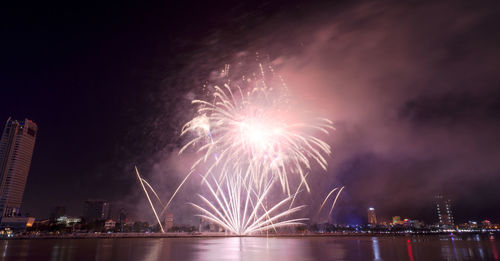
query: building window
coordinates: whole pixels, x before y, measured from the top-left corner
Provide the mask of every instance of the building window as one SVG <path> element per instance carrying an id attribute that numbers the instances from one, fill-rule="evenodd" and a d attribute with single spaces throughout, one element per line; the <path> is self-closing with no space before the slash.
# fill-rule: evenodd
<path id="1" fill-rule="evenodd" d="M 34 137 L 35 135 L 35 130 L 31 129 L 33 128 L 28 128 L 28 134 Z"/>

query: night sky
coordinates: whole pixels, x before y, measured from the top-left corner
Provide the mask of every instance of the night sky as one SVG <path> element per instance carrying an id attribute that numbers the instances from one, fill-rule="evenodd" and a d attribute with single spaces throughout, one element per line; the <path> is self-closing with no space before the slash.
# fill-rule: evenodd
<path id="1" fill-rule="evenodd" d="M 335 186 L 346 185 L 333 218 L 335 222 L 352 224 L 366 222 L 366 208 L 374 205 L 380 217 L 400 216 L 421 219 L 429 223 L 436 222 L 432 201 L 433 194 L 442 193 L 453 199 L 456 221 L 489 219 L 500 223 L 500 210 L 497 203 L 500 198 L 500 58 L 500 5 L 495 1 L 473 3 L 469 1 L 351 2 L 268 1 L 264 2 L 220 1 L 212 3 L 185 1 L 103 3 L 99 1 L 24 2 L 19 6 L 1 6 L 0 11 L 1 30 L 0 83 L 0 120 L 30 118 L 39 125 L 39 131 L 24 197 L 23 212 L 42 218 L 48 217 L 50 208 L 57 205 L 65 205 L 71 215 L 81 215 L 84 199 L 95 198 L 110 200 L 115 210 L 125 206 L 131 215 L 151 219 L 133 171 L 135 164 L 166 198 L 185 175 L 189 160 L 179 158 L 176 153 L 184 141 L 178 137 L 181 126 L 194 115 L 190 102 L 213 72 L 259 53 L 264 54 L 286 81 L 301 104 L 321 113 L 335 122 L 336 130 L 328 141 L 334 149 L 327 173 L 319 171 L 311 176 L 312 194 L 304 196 L 304 202 L 316 202 Z M 185 201 L 196 188 L 187 186 L 173 206 L 176 217 L 184 217 Z"/>

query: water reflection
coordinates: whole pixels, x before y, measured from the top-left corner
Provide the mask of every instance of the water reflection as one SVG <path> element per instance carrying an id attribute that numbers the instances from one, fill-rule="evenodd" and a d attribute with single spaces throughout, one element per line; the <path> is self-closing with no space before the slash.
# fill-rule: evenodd
<path id="1" fill-rule="evenodd" d="M 410 239 L 407 239 L 407 246 L 408 256 L 410 261 L 414 261 L 412 246 L 411 241 Z"/>
<path id="2" fill-rule="evenodd" d="M 96 244 L 96 249 L 95 260 L 111 260 L 112 255 L 113 253 L 112 248 L 113 250 L 113 239 L 103 239 L 100 244 Z"/>
<path id="3" fill-rule="evenodd" d="M 170 253 L 170 245 L 167 240 L 167 244 L 165 244 L 165 240 L 157 240 L 152 242 L 152 245 L 149 252 L 147 252 L 145 257 L 141 260 L 149 261 L 160 260 L 161 257 L 168 257 Z"/>
<path id="4" fill-rule="evenodd" d="M 7 253 L 8 246 L 10 241 L 8 240 L 3 240 L 2 243 L 2 257 L 5 258 Z"/>
<path id="5" fill-rule="evenodd" d="M 73 242 L 69 241 L 52 240 L 54 243 L 50 251 L 50 260 L 53 261 L 73 260 L 74 258 L 74 253 L 75 249 L 73 248 L 71 244 Z"/>
<path id="6" fill-rule="evenodd" d="M 488 240 L 488 237 L 484 235 L 478 235 L 464 236 L 462 237 L 454 235 L 447 238 L 443 237 L 439 240 L 442 242 L 441 249 L 441 255 L 444 260 L 498 260 L 498 253 L 497 248 L 499 244 L 499 240 Z"/>
<path id="7" fill-rule="evenodd" d="M 495 260 L 499 260 L 498 252 L 496 246 L 495 241 L 494 243 L 494 238 L 493 235 L 491 239 L 490 237 L 490 242 L 493 255 L 494 259 Z"/>
<path id="8" fill-rule="evenodd" d="M 451 242 L 454 258 L 455 256 L 455 260 L 458 260 L 457 253 L 454 241 L 455 241 L 455 239 L 452 234 L 451 238 Z"/>
<path id="9" fill-rule="evenodd" d="M 401 260 L 499 260 L 499 240 L 485 236 L 469 235 L 471 236 L 422 236 L 404 237 L 400 236 L 366 237 L 337 236 L 333 237 L 301 237 L 279 238 L 254 237 L 208 238 L 133 238 L 111 239 L 33 240 L 0 240 L 0 260 L 69 260 L 144 260 L 148 261 L 163 260 L 226 260 L 289 261 L 332 260 L 382 260 L 386 261 Z"/>
<path id="10" fill-rule="evenodd" d="M 204 240 L 202 244 L 199 244 L 197 251 L 198 255 L 197 260 L 253 260 L 276 260 L 280 259 L 285 260 L 293 260 L 298 257 L 305 256 L 304 251 L 308 248 L 304 248 L 304 243 L 307 244 L 307 241 L 283 238 L 266 238 L 238 237 L 232 237 L 228 238 L 221 238 Z"/>
<path id="11" fill-rule="evenodd" d="M 372 237 L 372 246 L 374 258 L 375 261 L 382 260 L 380 256 L 380 251 L 377 237 Z"/>
<path id="12" fill-rule="evenodd" d="M 59 252 L 59 244 L 57 244 L 53 246 L 51 256 L 51 261 L 57 261 L 60 256 L 62 256 Z"/>

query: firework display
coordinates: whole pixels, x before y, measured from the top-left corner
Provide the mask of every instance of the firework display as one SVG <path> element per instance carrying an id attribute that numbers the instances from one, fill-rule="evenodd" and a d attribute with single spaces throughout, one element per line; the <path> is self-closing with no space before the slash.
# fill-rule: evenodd
<path id="1" fill-rule="evenodd" d="M 227 81 L 220 86 L 215 85 L 207 100 L 193 100 L 193 105 L 197 106 L 197 115 L 182 127 L 181 136 L 192 135 L 179 153 L 191 149 L 200 155 L 193 165 L 190 173 L 197 171 L 202 173 L 202 182 L 210 191 L 209 195 L 199 195 L 204 205 L 191 203 L 201 212 L 200 216 L 215 223 L 236 234 L 250 234 L 278 227 L 298 224 L 305 219 L 289 219 L 289 215 L 301 210 L 303 206 L 294 207 L 293 202 L 302 187 L 310 191 L 306 178 L 314 163 L 326 171 L 327 163 L 325 156 L 331 153 L 330 146 L 315 135 L 316 133 L 328 134 L 333 128 L 331 120 L 321 118 L 310 118 L 304 122 L 291 107 L 287 99 L 287 89 L 281 77 L 275 76 L 271 66 L 266 67 L 259 63 L 260 72 L 250 77 L 242 77 L 236 81 Z M 281 198 L 276 198 L 276 193 L 270 198 L 270 191 L 278 185 L 281 189 Z M 278 77 L 279 81 L 272 81 Z"/>

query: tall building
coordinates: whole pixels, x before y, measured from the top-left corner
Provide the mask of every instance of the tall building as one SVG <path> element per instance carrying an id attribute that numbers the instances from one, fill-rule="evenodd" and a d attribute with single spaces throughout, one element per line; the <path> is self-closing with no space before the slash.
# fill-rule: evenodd
<path id="1" fill-rule="evenodd" d="M 124 224 L 127 220 L 127 214 L 126 209 L 122 208 L 119 211 L 119 217 L 118 222 L 122 224 Z"/>
<path id="2" fill-rule="evenodd" d="M 446 198 L 439 194 L 435 196 L 435 201 L 438 218 L 439 225 L 443 227 L 453 227 L 454 225 L 454 221 L 451 208 L 451 200 Z"/>
<path id="3" fill-rule="evenodd" d="M 373 226 L 377 225 L 377 222 L 375 210 L 373 207 L 369 207 L 371 208 L 368 208 L 368 224 L 372 225 Z"/>
<path id="4" fill-rule="evenodd" d="M 86 200 L 84 203 L 83 217 L 87 222 L 100 221 L 105 220 L 109 218 L 109 203 L 103 200 Z"/>
<path id="5" fill-rule="evenodd" d="M 0 143 L 0 217 L 1 221 L 6 217 L 19 217 L 24 192 L 28 174 L 30 168 L 32 156 L 38 129 L 37 125 L 30 120 L 26 119 L 23 121 L 12 120 L 10 117 L 7 121 L 3 131 Z"/>
<path id="6" fill-rule="evenodd" d="M 166 213 L 165 217 L 164 226 L 164 230 L 167 231 L 171 229 L 174 225 L 174 219 L 173 214 L 170 213 Z"/>
<path id="7" fill-rule="evenodd" d="M 118 222 L 120 226 L 120 231 L 124 232 L 123 231 L 125 226 L 125 224 L 127 221 L 127 213 L 125 209 L 123 208 L 122 207 L 119 211 L 119 217 Z"/>

